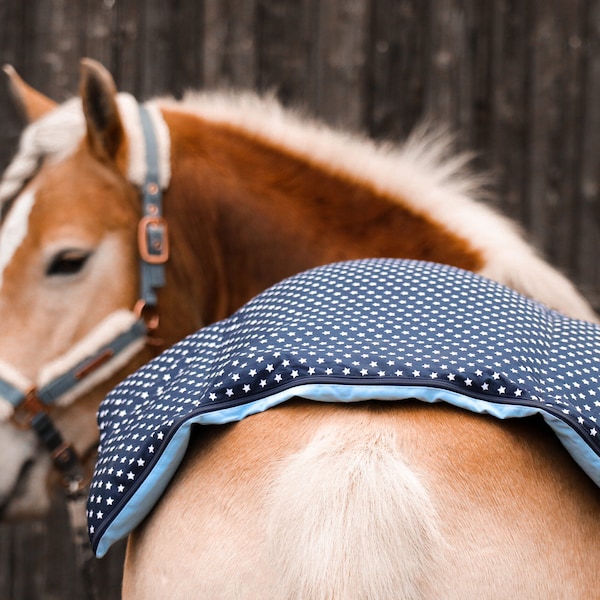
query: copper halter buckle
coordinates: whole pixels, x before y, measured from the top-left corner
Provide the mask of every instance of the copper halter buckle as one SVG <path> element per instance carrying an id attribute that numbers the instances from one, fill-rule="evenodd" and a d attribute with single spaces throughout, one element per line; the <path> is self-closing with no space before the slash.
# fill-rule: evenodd
<path id="1" fill-rule="evenodd" d="M 80 463 L 79 458 L 71 443 L 65 440 L 50 418 L 47 409 L 38 396 L 37 389 L 34 387 L 28 391 L 21 403 L 15 407 L 12 419 L 19 428 L 33 429 L 42 443 L 49 452 L 53 463 L 60 473 L 69 498 L 75 498 L 81 496 L 85 489 L 85 481 L 83 468 Z"/>
<path id="2" fill-rule="evenodd" d="M 140 255 L 142 259 L 149 264 L 163 264 L 168 260 L 169 254 L 169 245 L 168 228 L 165 219 L 161 216 L 145 216 L 141 218 L 138 227 L 138 243 Z"/>
<path id="3" fill-rule="evenodd" d="M 21 403 L 14 407 L 14 411 L 12 417 L 14 424 L 21 429 L 26 429 L 30 428 L 31 420 L 38 414 L 47 412 L 46 408 L 39 398 L 37 392 L 37 388 L 33 387 L 26 393 L 25 397 Z"/>

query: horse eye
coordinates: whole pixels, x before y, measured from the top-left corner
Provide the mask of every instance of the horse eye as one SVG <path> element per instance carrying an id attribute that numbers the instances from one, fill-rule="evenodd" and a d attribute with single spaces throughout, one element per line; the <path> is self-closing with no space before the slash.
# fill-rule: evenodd
<path id="1" fill-rule="evenodd" d="M 78 273 L 83 267 L 92 253 L 83 250 L 73 249 L 69 249 L 60 252 L 53 258 L 47 269 L 46 274 L 48 276 L 61 275 L 73 275 Z"/>

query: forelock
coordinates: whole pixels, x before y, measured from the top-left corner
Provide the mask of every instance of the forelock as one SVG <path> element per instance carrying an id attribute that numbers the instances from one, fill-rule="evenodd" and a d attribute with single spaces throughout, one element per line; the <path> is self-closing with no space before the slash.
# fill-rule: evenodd
<path id="1" fill-rule="evenodd" d="M 28 180 L 32 178 L 38 169 L 42 160 L 60 161 L 74 152 L 85 132 L 85 122 L 81 106 L 81 98 L 73 98 L 31 124 L 22 133 L 17 152 L 5 171 L 0 182 L 0 208 L 16 195 Z"/>

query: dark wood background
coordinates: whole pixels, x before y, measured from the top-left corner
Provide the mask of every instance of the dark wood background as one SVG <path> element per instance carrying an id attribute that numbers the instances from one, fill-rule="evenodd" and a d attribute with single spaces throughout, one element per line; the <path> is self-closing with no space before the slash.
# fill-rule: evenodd
<path id="1" fill-rule="evenodd" d="M 378 139 L 401 140 L 418 121 L 426 117 L 450 126 L 457 134 L 458 149 L 476 151 L 475 166 L 493 173 L 496 205 L 523 224 L 526 234 L 553 262 L 571 276 L 596 307 L 600 307 L 600 0 L 15 0 L 0 0 L 0 61 L 12 64 L 29 83 L 60 102 L 77 92 L 79 58 L 90 55 L 110 68 L 120 89 L 134 93 L 140 99 L 167 93 L 178 96 L 187 88 L 229 87 L 274 90 L 285 104 L 301 105 L 330 124 L 363 132 Z M 49 519 L 31 524 L 0 525 L 0 599 L 81 599 L 81 582 L 73 564 L 63 507 L 58 500 Z M 4 85 L 0 86 L 0 169 L 5 167 L 15 149 L 21 127 Z M 122 545 L 98 565 L 102 599 L 118 598 Z"/>

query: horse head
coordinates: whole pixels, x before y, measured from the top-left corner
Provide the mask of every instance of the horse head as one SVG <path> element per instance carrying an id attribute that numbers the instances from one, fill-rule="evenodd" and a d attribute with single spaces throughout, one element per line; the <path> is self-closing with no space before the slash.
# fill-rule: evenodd
<path id="1" fill-rule="evenodd" d="M 100 64 L 84 59 L 81 69 L 80 96 L 58 105 L 24 83 L 12 68 L 6 67 L 13 96 L 28 122 L 16 154 L 1 180 L 0 191 L 3 218 L 0 233 L 0 371 L 1 444 L 4 449 L 0 481 L 0 504 L 6 517 L 41 515 L 48 507 L 51 459 L 48 453 L 40 451 L 38 438 L 32 430 L 19 431 L 10 420 L 25 421 L 26 426 L 36 414 L 48 412 L 56 428 L 90 464 L 98 438 L 95 412 L 102 397 L 125 374 L 152 357 L 144 347 L 144 329 L 141 325 L 140 283 L 137 235 L 140 218 L 140 186 L 144 177 L 145 159 L 134 147 L 140 133 L 137 103 L 128 95 L 118 94 L 112 78 Z M 159 185 L 165 185 L 169 167 L 162 164 Z M 111 342 L 118 338 L 120 346 L 116 352 Z M 40 389 L 47 392 L 44 402 L 40 402 Z M 11 393 L 18 398 L 9 403 Z"/>

